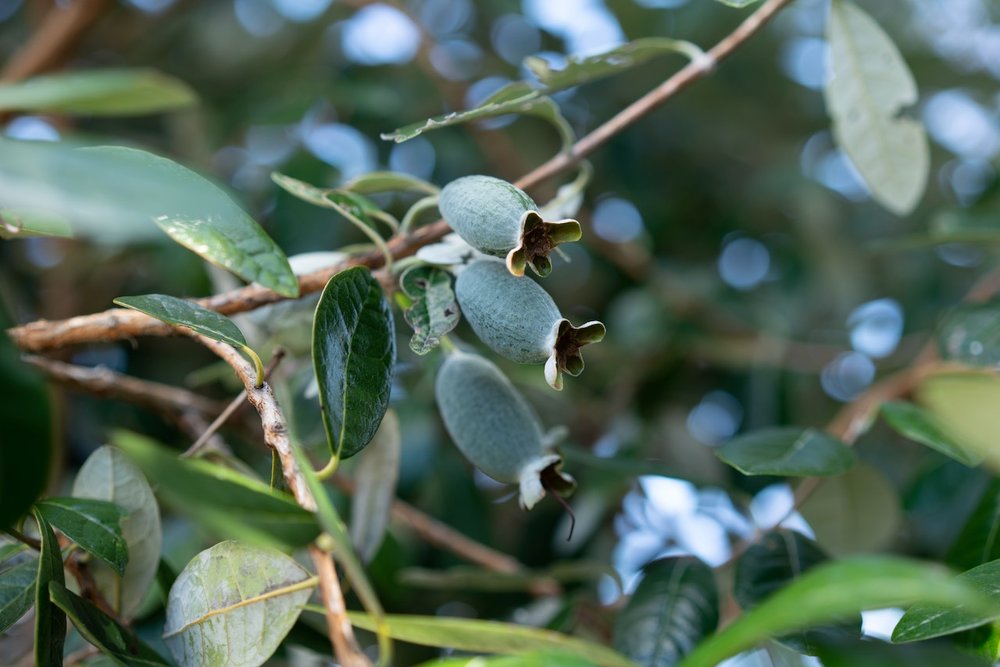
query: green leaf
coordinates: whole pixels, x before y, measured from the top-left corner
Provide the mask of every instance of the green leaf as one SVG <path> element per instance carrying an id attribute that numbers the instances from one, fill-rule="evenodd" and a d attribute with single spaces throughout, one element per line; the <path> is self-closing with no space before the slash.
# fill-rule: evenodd
<path id="1" fill-rule="evenodd" d="M 916 103 L 918 94 L 913 76 L 893 42 L 872 18 L 848 0 L 832 0 L 827 29 L 832 70 L 825 87 L 826 104 L 833 121 L 833 133 L 837 142 L 850 158 L 868 186 L 875 200 L 897 215 L 906 215 L 916 207 L 924 191 L 930 167 L 928 140 L 920 121 L 900 114 L 904 109 Z"/>
<path id="2" fill-rule="evenodd" d="M 9 568 L 0 571 L 0 633 L 4 632 L 21 618 L 31 607 L 34 602 L 35 585 L 37 578 L 39 565 L 37 559 L 31 558 Z"/>
<path id="3" fill-rule="evenodd" d="M 62 556 L 58 541 L 51 527 L 42 513 L 36 507 L 33 512 L 38 528 L 41 544 L 35 590 L 35 659 L 36 667 L 60 667 L 63 663 L 63 649 L 67 626 L 66 617 L 62 611 L 54 607 L 49 597 L 49 584 L 65 585 Z"/>
<path id="4" fill-rule="evenodd" d="M 133 632 L 110 617 L 93 604 L 70 591 L 61 582 L 51 582 L 47 590 L 52 602 L 65 612 L 81 635 L 118 664 L 139 666 L 150 665 L 170 665 L 167 661 L 137 637 Z"/>
<path id="5" fill-rule="evenodd" d="M 829 642 L 820 646 L 817 651 L 817 656 L 824 667 L 885 667 L 901 665 L 908 667 L 986 667 L 989 663 L 977 657 L 946 645 L 932 644 L 925 644 L 917 646 L 893 645 L 881 641 L 863 640 L 856 640 L 851 642 Z"/>
<path id="6" fill-rule="evenodd" d="M 936 336 L 940 352 L 943 358 L 974 366 L 996 367 L 1000 362 L 1000 302 L 994 301 L 978 304 L 964 304 L 952 309 L 936 331 Z"/>
<path id="7" fill-rule="evenodd" d="M 136 310 L 173 325 L 188 328 L 203 336 L 231 345 L 245 354 L 255 364 L 258 386 L 262 385 L 264 370 L 260 358 L 248 345 L 242 332 L 236 324 L 226 316 L 200 306 L 190 301 L 166 295 L 156 294 L 120 297 L 113 300 L 116 305 Z"/>
<path id="8" fill-rule="evenodd" d="M 476 120 L 480 120 L 513 113 L 539 116 L 553 124 L 560 136 L 564 150 L 574 142 L 573 131 L 560 112 L 557 105 L 541 91 L 535 89 L 525 82 L 514 82 L 503 87 L 491 95 L 475 108 L 460 112 L 454 112 L 434 117 L 422 122 L 414 123 L 381 135 L 383 139 L 401 143 L 429 131 Z"/>
<path id="9" fill-rule="evenodd" d="M 0 111 L 49 112 L 96 116 L 123 116 L 149 114 L 192 106 L 197 102 L 197 97 L 191 88 L 178 79 L 150 69 L 108 69 L 54 74 L 35 77 L 23 82 L 0 85 Z"/>
<path id="10" fill-rule="evenodd" d="M 751 609 L 815 566 L 827 560 L 827 556 L 815 542 L 794 531 L 781 529 L 766 533 L 753 543 L 739 559 L 734 573 L 733 596 L 743 609 Z M 836 639 L 841 640 L 847 637 L 861 637 L 861 617 L 857 616 L 843 625 L 783 637 L 778 640 L 802 653 L 815 654 L 817 645 L 824 640 Z"/>
<path id="11" fill-rule="evenodd" d="M 34 502 L 45 489 L 51 468 L 50 463 L 54 445 L 50 404 L 44 381 L 34 370 L 22 362 L 18 351 L 9 336 L 0 333 L 0 376 L 3 380 L 3 398 L 0 402 L 0 422 L 3 432 L 0 448 L 0 529 L 9 527 L 26 514 Z M 0 302 L 0 331 L 4 331 L 15 324 Z"/>
<path id="12" fill-rule="evenodd" d="M 73 236 L 73 230 L 67 219 L 57 214 L 47 215 L 36 211 L 1 208 L 0 213 L 0 239 L 10 239 L 43 236 L 52 236 L 68 238 Z"/>
<path id="13" fill-rule="evenodd" d="M 967 466 L 976 466 L 983 458 L 975 453 L 967 451 L 953 441 L 942 429 L 931 414 L 914 404 L 901 401 L 894 401 L 881 405 L 881 412 L 887 423 L 895 430 L 906 438 L 927 446 Z"/>
<path id="14" fill-rule="evenodd" d="M 379 284 L 365 267 L 352 267 L 333 276 L 325 287 L 316 310 L 313 332 L 313 361 L 317 379 L 323 419 L 332 456 L 338 459 L 350 457 L 363 449 L 373 437 L 387 410 L 396 350 L 392 313 Z"/>
<path id="15" fill-rule="evenodd" d="M 1000 402 L 1000 379 L 993 373 L 940 373 L 924 378 L 916 390 L 916 399 L 933 417 L 944 433 L 964 450 L 981 457 L 995 470 L 1000 468 L 1000 451 L 996 448 L 997 406 Z"/>
<path id="16" fill-rule="evenodd" d="M 714 631 L 719 621 L 718 594 L 712 570 L 698 559 L 691 557 L 670 557 L 654 561 L 643 568 L 643 578 L 625 607 L 619 614 L 615 625 L 613 643 L 616 649 L 637 663 L 649 667 L 665 667 L 674 665 L 705 637 Z"/>
<path id="17" fill-rule="evenodd" d="M 228 540 L 201 552 L 181 572 L 171 590 L 167 604 L 164 637 L 173 657 L 183 667 L 201 665 L 261 665 L 273 654 L 294 624 L 317 583 L 295 560 L 275 550 L 251 546 Z"/>
<path id="18" fill-rule="evenodd" d="M 73 149 L 59 143 L 0 140 L 0 198 L 5 208 L 16 211 L 27 225 L 28 213 L 49 218 L 56 216 L 68 220 L 76 232 L 112 243 L 149 241 L 159 237 L 157 225 L 176 241 L 208 261 L 288 297 L 298 297 L 298 283 L 283 252 L 260 226 L 217 186 L 196 173 L 168 159 L 140 150 L 113 146 Z"/>
<path id="19" fill-rule="evenodd" d="M 624 71 L 647 62 L 657 57 L 670 54 L 681 54 L 693 61 L 705 56 L 704 52 L 698 47 L 690 42 L 660 37 L 650 37 L 635 40 L 605 52 L 585 57 L 569 57 L 561 69 L 553 70 L 546 59 L 535 56 L 530 56 L 524 59 L 524 64 L 550 92 L 575 86 Z"/>
<path id="20" fill-rule="evenodd" d="M 158 488 L 159 495 L 181 512 L 218 534 L 269 546 L 292 548 L 306 545 L 316 537 L 319 531 L 313 514 L 301 508 L 286 495 L 274 491 L 266 484 L 244 476 L 230 469 L 197 459 L 179 459 L 176 455 L 143 436 L 126 432 L 117 432 L 112 439 Z"/>
<path id="21" fill-rule="evenodd" d="M 604 646 L 548 630 L 501 622 L 456 618 L 401 615 L 386 615 L 385 621 L 388 632 L 393 639 L 426 646 L 447 647 L 457 650 L 475 652 L 519 655 L 546 651 L 584 658 L 601 667 L 635 667 L 634 663 L 618 653 Z M 376 625 L 370 615 L 354 612 L 348 612 L 352 625 L 371 631 Z"/>
<path id="22" fill-rule="evenodd" d="M 967 604 L 978 611 L 990 611 L 998 607 L 965 582 L 956 580 L 945 568 L 905 559 L 880 556 L 867 556 L 845 559 L 817 566 L 702 643 L 681 663 L 679 667 L 713 667 L 725 659 L 753 647 L 765 639 L 850 618 L 861 611 L 910 604 L 920 601 L 949 605 Z"/>
<path id="23" fill-rule="evenodd" d="M 815 532 L 818 543 L 827 551 L 835 556 L 861 552 L 876 552 L 887 548 L 895 538 L 902 519 L 899 494 L 878 471 L 866 463 L 861 462 L 845 474 L 828 479 L 812 493 L 799 509 L 801 513 Z"/>
<path id="24" fill-rule="evenodd" d="M 995 603 L 992 607 L 972 609 L 962 603 L 920 604 L 910 608 L 899 621 L 892 634 L 892 641 L 900 643 L 923 640 L 950 634 L 982 625 L 1000 619 L 1000 560 L 994 560 L 962 573 L 956 579 L 987 596 Z"/>
<path id="25" fill-rule="evenodd" d="M 90 455 L 79 471 L 73 485 L 72 495 L 79 498 L 92 498 L 112 502 L 129 512 L 121 521 L 121 530 L 128 547 L 129 561 L 122 577 L 95 561 L 89 569 L 98 590 L 120 617 L 131 618 L 140 606 L 156 575 L 162 544 L 160 513 L 151 488 L 139 469 L 120 451 L 110 446 L 103 446 Z"/>
<path id="26" fill-rule="evenodd" d="M 461 317 L 453 289 L 451 274 L 440 268 L 429 266 L 414 266 L 404 272 L 400 279 L 400 285 L 403 291 L 412 301 L 411 306 L 404 311 L 404 317 L 415 333 L 410 341 L 410 348 L 418 355 L 427 354 L 440 343 L 440 338 L 455 329 Z"/>
<path id="27" fill-rule="evenodd" d="M 412 191 L 421 192 L 431 195 L 436 195 L 440 191 L 435 185 L 409 174 L 389 171 L 378 171 L 365 174 L 352 178 L 342 185 L 341 189 L 365 195 L 385 192 L 402 191 Z"/>
<path id="28" fill-rule="evenodd" d="M 350 532 L 352 542 L 363 561 L 368 562 L 373 559 L 382 543 L 389 523 L 392 504 L 395 499 L 396 483 L 398 478 L 401 453 L 401 438 L 399 422 L 396 412 L 390 409 L 386 414 L 370 445 L 363 453 L 354 474 L 356 489 L 352 497 Z"/>
<path id="29" fill-rule="evenodd" d="M 398 580 L 409 586 L 440 590 L 503 592 L 528 592 L 538 585 L 547 582 L 592 582 L 604 577 L 611 577 L 621 590 L 621 582 L 617 572 L 610 564 L 581 561 L 567 561 L 539 571 L 499 572 L 471 566 L 458 566 L 446 569 L 406 568 L 398 572 Z"/>
<path id="30" fill-rule="evenodd" d="M 123 574 L 129 559 L 128 547 L 121 530 L 120 522 L 127 514 L 126 510 L 111 502 L 91 499 L 54 497 L 39 501 L 34 506 L 48 523 L 57 528 L 70 539 L 88 552 L 101 559 L 115 570 L 119 575 Z"/>
<path id="31" fill-rule="evenodd" d="M 994 479 L 985 490 L 977 505 L 950 549 L 946 558 L 948 564 L 962 570 L 966 570 L 990 561 L 1000 559 L 1000 480 Z"/>
<path id="32" fill-rule="evenodd" d="M 732 439 L 716 449 L 715 453 L 721 460 L 747 475 L 812 476 L 829 476 L 841 473 L 853 466 L 855 458 L 853 452 L 840 441 L 814 429 L 774 428 L 758 431 Z"/>
<path id="33" fill-rule="evenodd" d="M 434 660 L 421 664 L 420 667 L 594 667 L 598 664 L 583 657 L 553 652 L 543 651 L 514 656 L 507 656 L 485 657 L 480 656 L 447 658 Z"/>
<path id="34" fill-rule="evenodd" d="M 716 0 L 725 5 L 736 8 L 744 8 L 754 4 L 760 0 Z"/>

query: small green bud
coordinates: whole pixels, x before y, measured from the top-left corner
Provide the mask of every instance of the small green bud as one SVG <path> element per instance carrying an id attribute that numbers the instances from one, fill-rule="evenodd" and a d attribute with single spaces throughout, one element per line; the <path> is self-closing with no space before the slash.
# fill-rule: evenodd
<path id="1" fill-rule="evenodd" d="M 548 255 L 558 244 L 580 240 L 582 234 L 579 222 L 569 219 L 547 222 L 540 214 L 537 206 L 526 193 L 505 181 L 487 176 L 475 175 L 460 178 L 450 183 L 442 190 L 438 205 L 443 218 L 470 246 L 484 253 L 505 259 L 508 270 L 515 276 L 523 276 L 527 264 L 540 276 L 548 276 L 552 267 Z"/>
<path id="2" fill-rule="evenodd" d="M 555 438 L 544 434 L 536 413 L 511 383 L 495 365 L 478 355 L 456 352 L 447 357 L 437 375 L 435 389 L 438 406 L 448 433 L 464 456 L 482 472 L 499 482 L 520 484 L 520 506 L 530 510 L 550 489 L 564 495 L 572 491 L 576 484 L 573 478 L 561 472 L 562 458 L 555 449 Z"/>
<path id="3" fill-rule="evenodd" d="M 499 261 L 486 259 L 473 262 L 459 271 L 455 291 L 462 313 L 479 338 L 496 353 L 518 363 L 545 363 L 545 379 L 556 390 L 562 389 L 562 372 L 577 377 L 585 367 L 580 348 L 604 339 L 605 327 L 600 321 L 590 321 L 577 328 L 563 317 L 555 303 L 544 289 L 533 280 L 517 278 L 506 271 Z"/>

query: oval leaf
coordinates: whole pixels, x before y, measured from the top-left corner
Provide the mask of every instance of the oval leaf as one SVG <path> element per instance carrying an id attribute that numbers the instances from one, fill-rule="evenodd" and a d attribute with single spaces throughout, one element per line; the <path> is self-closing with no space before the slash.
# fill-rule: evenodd
<path id="1" fill-rule="evenodd" d="M 158 494 L 180 511 L 219 534 L 270 546 L 299 547 L 310 543 L 319 532 L 314 515 L 300 507 L 286 495 L 274 491 L 268 485 L 244 476 L 230 469 L 201 460 L 181 459 L 147 438 L 127 432 L 117 432 L 112 440 L 157 486 Z"/>
<path id="2" fill-rule="evenodd" d="M 332 457 L 347 458 L 357 453 L 370 442 L 383 418 L 388 406 L 395 350 L 392 312 L 379 284 L 365 267 L 353 267 L 331 277 L 322 294 L 315 315 L 313 333 L 313 362 L 318 384 L 323 419 Z"/>
<path id="3" fill-rule="evenodd" d="M 34 602 L 35 587 L 38 571 L 38 564 L 37 559 L 31 558 L 5 569 L 0 569 L 0 633 L 4 632 L 21 618 L 31 607 Z"/>
<path id="4" fill-rule="evenodd" d="M 427 354 L 440 343 L 440 338 L 454 329 L 460 320 L 460 312 L 452 286 L 452 278 L 450 273 L 442 269 L 430 266 L 416 266 L 405 271 L 400 279 L 400 285 L 405 294 L 412 300 L 411 306 L 404 311 L 404 317 L 414 331 L 409 347 L 418 355 Z"/>
<path id="5" fill-rule="evenodd" d="M 38 527 L 41 544 L 37 573 L 35 592 L 35 663 L 37 667 L 61 667 L 63 663 L 63 650 L 67 626 L 66 615 L 53 605 L 49 596 L 49 583 L 61 585 L 65 583 L 61 550 L 54 532 L 42 513 L 36 508 L 33 514 Z"/>
<path id="6" fill-rule="evenodd" d="M 396 615 L 386 615 L 385 621 L 388 632 L 393 639 L 426 646 L 445 647 L 463 651 L 517 655 L 544 651 L 585 658 L 601 667 L 636 667 L 626 657 L 604 646 L 549 630 L 501 622 L 443 617 Z M 363 629 L 372 630 L 376 624 L 370 615 L 354 612 L 347 612 L 352 624 Z"/>
<path id="7" fill-rule="evenodd" d="M 871 556 L 846 559 L 818 566 L 784 588 L 754 609 L 744 614 L 723 630 L 703 642 L 681 663 L 679 667 L 714 667 L 725 659 L 748 649 L 769 638 L 846 619 L 864 610 L 904 605 L 920 601 L 949 605 L 969 604 L 974 610 L 986 612 L 999 609 L 996 605 L 965 582 L 956 580 L 945 568 L 900 558 Z"/>
<path id="8" fill-rule="evenodd" d="M 965 450 L 948 436 L 930 413 L 913 404 L 901 401 L 894 401 L 881 405 L 881 412 L 887 423 L 895 430 L 906 438 L 927 446 L 967 466 L 975 466 L 983 459 L 978 454 Z"/>
<path id="9" fill-rule="evenodd" d="M 395 498 L 396 484 L 399 472 L 401 449 L 401 438 L 398 418 L 394 410 L 388 410 L 370 445 L 361 456 L 359 464 L 355 471 L 356 490 L 352 497 L 350 533 L 352 542 L 363 561 L 368 562 L 375 556 L 382 542 L 389 523 L 391 507 Z"/>
<path id="10" fill-rule="evenodd" d="M 128 548 L 129 560 L 122 577 L 97 562 L 91 564 L 90 571 L 98 590 L 120 617 L 131 618 L 142 602 L 156 575 L 162 543 L 161 523 L 159 509 L 150 486 L 140 471 L 121 451 L 109 446 L 104 446 L 95 451 L 82 466 L 74 482 L 72 495 L 79 498 L 91 498 L 112 502 L 126 510 L 129 514 L 121 520 L 121 530 Z"/>
<path id="11" fill-rule="evenodd" d="M 58 582 L 50 582 L 48 590 L 51 601 L 67 615 L 84 638 L 118 663 L 126 665 L 170 665 L 167 661 L 137 637 L 133 632 L 110 617 L 93 604 L 68 590 L 64 585 Z"/>
<path id="12" fill-rule="evenodd" d="M 862 462 L 845 474 L 828 479 L 808 497 L 799 510 L 813 528 L 818 542 L 826 550 L 835 555 L 862 552 L 876 552 L 889 546 L 896 535 L 902 518 L 899 495 L 896 491 L 876 469 Z"/>
<path id="13" fill-rule="evenodd" d="M 272 655 L 294 624 L 316 585 L 316 580 L 292 559 L 278 551 L 227 541 L 201 552 L 182 571 L 170 591 L 167 607 L 164 637 L 173 657 L 183 667 L 209 664 L 228 665 L 261 665 Z"/>
<path id="14" fill-rule="evenodd" d="M 980 456 L 995 469 L 1000 467 L 1000 450 L 996 449 L 997 411 L 996 407 L 1000 398 L 1000 379 L 994 373 L 949 373 L 931 375 L 922 381 L 916 392 L 917 401 L 930 413 L 946 435 L 971 455 Z"/>
<path id="15" fill-rule="evenodd" d="M 977 505 L 950 549 L 946 559 L 947 563 L 961 570 L 966 570 L 1000 558 L 1000 480 L 993 480 L 983 493 Z"/>
<path id="16" fill-rule="evenodd" d="M 197 103 L 197 98 L 193 90 L 178 79 L 150 69 L 108 69 L 38 76 L 23 82 L 0 85 L 0 111 L 56 112 L 95 116 L 121 116 L 154 113 L 187 107 Z"/>
<path id="17" fill-rule="evenodd" d="M 614 647 L 637 663 L 646 667 L 665 667 L 675 665 L 684 656 L 690 653 L 703 637 L 713 632 L 718 624 L 718 595 L 713 573 L 709 567 L 696 558 L 688 557 L 661 558 L 645 566 L 642 580 L 616 621 L 614 633 Z"/>
<path id="18" fill-rule="evenodd" d="M 855 457 L 852 451 L 837 439 L 813 429 L 776 428 L 761 430 L 732 439 L 716 449 L 715 453 L 721 460 L 747 475 L 810 476 L 828 476 L 842 473 L 853 465 Z"/>
<path id="19" fill-rule="evenodd" d="M 379 171 L 368 173 L 352 178 L 340 187 L 345 190 L 365 195 L 387 192 L 402 191 L 415 191 L 433 195 L 439 193 L 439 188 L 428 182 L 409 174 L 389 171 Z"/>
<path id="20" fill-rule="evenodd" d="M 833 0 L 830 7 L 827 32 L 832 70 L 825 87 L 826 104 L 833 121 L 833 135 L 863 177 L 876 201 L 897 215 L 906 215 L 915 208 L 924 191 L 930 167 L 928 140 L 920 121 L 900 115 L 902 111 L 917 102 L 917 88 L 911 73 L 895 45 L 873 19 L 848 0 Z"/>
<path id="21" fill-rule="evenodd" d="M 111 502 L 81 498 L 48 498 L 36 503 L 35 508 L 51 525 L 57 528 L 70 539 L 88 552 L 99 558 L 112 567 L 118 574 L 122 574 L 129 559 L 128 548 L 119 523 L 128 514 L 126 510 Z"/>
<path id="22" fill-rule="evenodd" d="M 943 605 L 923 604 L 910 608 L 899 621 L 892 634 L 892 642 L 906 642 L 923 640 L 945 635 L 976 627 L 1000 619 L 1000 560 L 995 560 L 962 573 L 955 579 L 967 584 L 989 597 L 996 605 L 991 609 L 970 609 L 962 605 Z"/>

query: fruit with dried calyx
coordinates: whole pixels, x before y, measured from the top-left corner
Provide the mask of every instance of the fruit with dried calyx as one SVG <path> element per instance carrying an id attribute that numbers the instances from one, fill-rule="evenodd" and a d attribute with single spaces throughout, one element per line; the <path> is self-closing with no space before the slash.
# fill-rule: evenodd
<path id="1" fill-rule="evenodd" d="M 496 353 L 518 363 L 545 363 L 545 377 L 550 386 L 558 390 L 562 388 L 562 373 L 578 376 L 585 367 L 580 348 L 604 339 L 606 329 L 600 321 L 590 321 L 576 328 L 565 318 L 547 292 L 533 280 L 514 277 L 495 259 L 476 260 L 460 270 L 456 282 L 455 291 L 462 313 L 479 338 Z"/>
<path id="2" fill-rule="evenodd" d="M 526 193 L 506 181 L 488 176 L 474 175 L 460 178 L 450 183 L 442 190 L 438 204 L 442 216 L 455 232 L 472 247 L 486 254 L 503 258 L 510 273 L 521 277 L 528 265 L 540 276 L 547 276 L 553 267 L 547 255 L 559 244 L 580 240 L 582 233 L 579 222 L 572 219 L 546 221 L 539 212 L 538 207 Z"/>
<path id="3" fill-rule="evenodd" d="M 438 372 L 435 385 L 437 402 L 448 433 L 464 456 L 486 475 L 500 482 L 518 484 L 520 489 L 519 501 L 523 509 L 531 509 L 549 490 L 566 496 L 576 487 L 573 478 L 561 471 L 562 458 L 556 451 L 557 432 L 544 433 L 536 413 L 511 383 L 495 365 L 480 356 L 459 351 L 448 355 Z"/>

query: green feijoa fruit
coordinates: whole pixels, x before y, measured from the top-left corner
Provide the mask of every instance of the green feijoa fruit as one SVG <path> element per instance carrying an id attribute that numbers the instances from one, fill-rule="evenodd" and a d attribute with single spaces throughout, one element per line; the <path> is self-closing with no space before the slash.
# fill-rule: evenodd
<path id="1" fill-rule="evenodd" d="M 582 233 L 580 223 L 572 219 L 546 221 L 539 212 L 537 206 L 526 193 L 503 180 L 487 176 L 475 175 L 460 178 L 446 185 L 440 195 L 438 206 L 443 217 L 456 233 L 470 245 L 483 253 L 503 258 L 510 273 L 522 277 L 528 264 L 541 277 L 551 272 L 550 252 L 559 244 L 580 240 Z"/>
<path id="2" fill-rule="evenodd" d="M 530 510 L 550 490 L 565 496 L 576 487 L 573 478 L 561 472 L 562 458 L 555 449 L 555 437 L 544 434 L 536 413 L 501 371 L 489 361 L 477 355 L 456 351 L 447 357 L 438 372 L 435 389 L 438 406 L 448 433 L 464 456 L 486 475 L 500 482 L 520 484 L 520 506 Z"/>
<path id="3" fill-rule="evenodd" d="M 562 389 L 562 373 L 578 376 L 584 367 L 581 349 L 588 344 L 601 341 L 605 334 L 604 324 L 593 320 L 577 327 L 564 318 L 547 292 L 533 280 L 512 276 L 499 261 L 484 259 L 473 262 L 459 270 L 455 290 L 461 311 L 479 338 L 496 353 L 518 363 L 545 363 L 545 377 L 550 386 L 558 390 Z"/>

